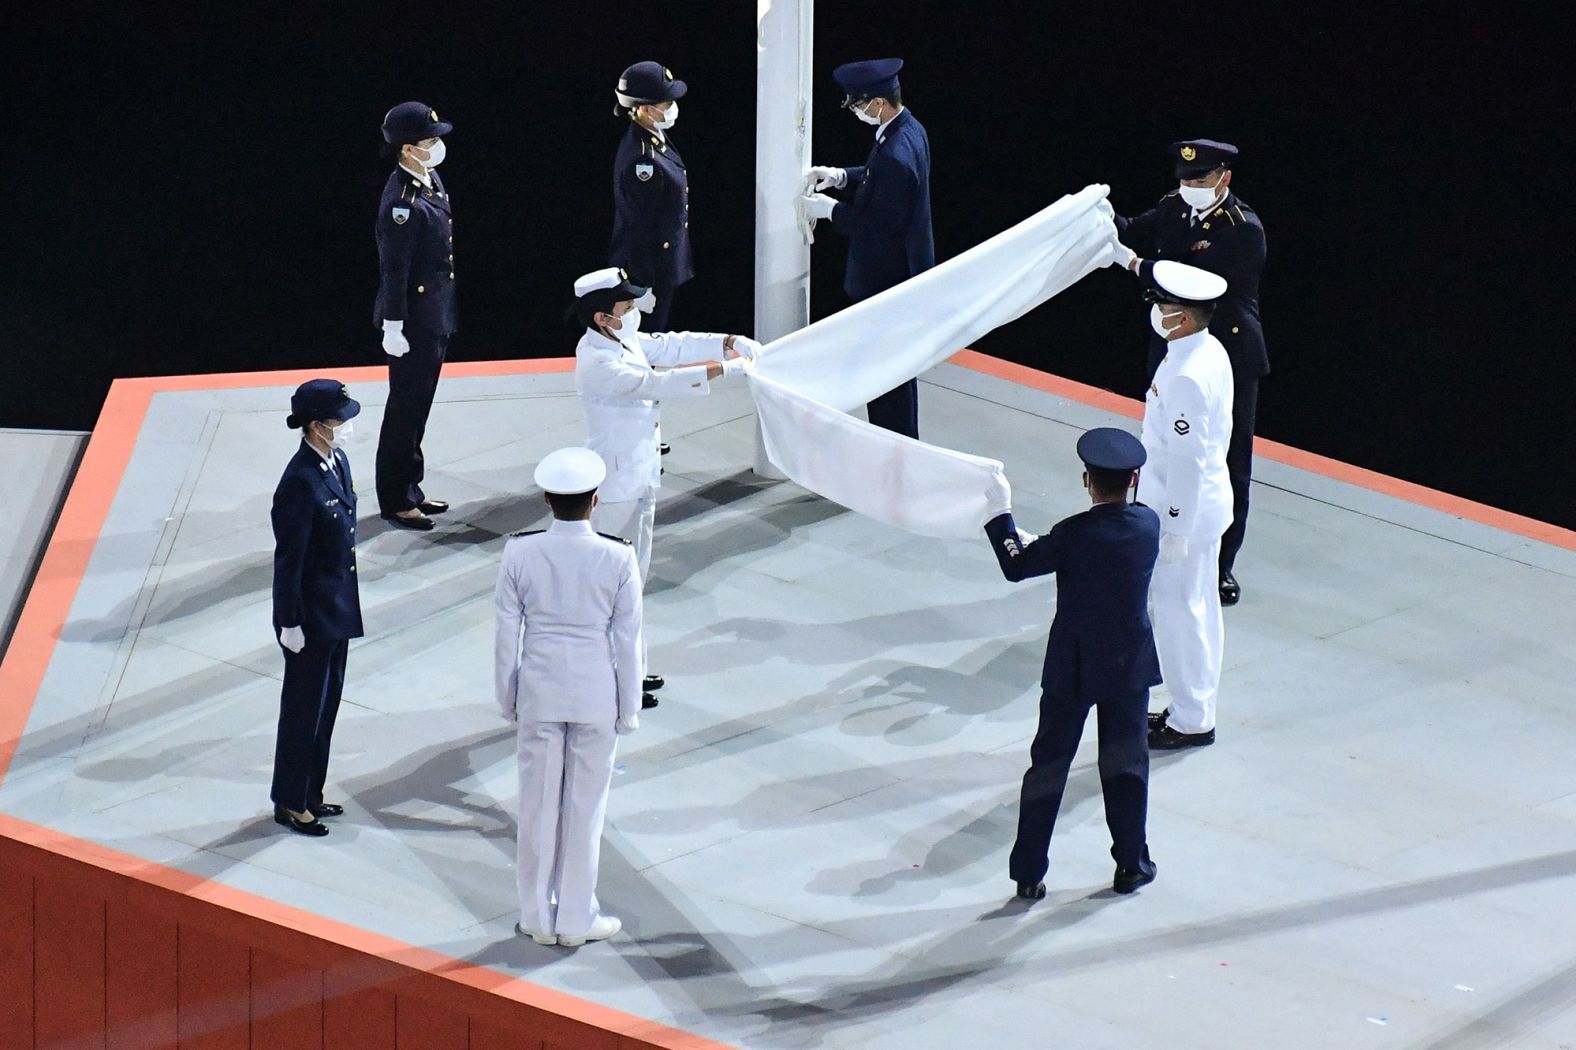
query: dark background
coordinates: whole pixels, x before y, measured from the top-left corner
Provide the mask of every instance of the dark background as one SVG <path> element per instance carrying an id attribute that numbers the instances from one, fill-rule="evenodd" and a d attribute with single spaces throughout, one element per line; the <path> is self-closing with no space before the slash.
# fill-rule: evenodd
<path id="1" fill-rule="evenodd" d="M 675 325 L 749 332 L 752 314 L 754 3 L 336 4 L 60 7 L 52 24 L 9 21 L 4 44 L 5 198 L 0 426 L 89 428 L 114 376 L 370 364 L 382 361 L 369 312 L 377 278 L 372 218 L 389 166 L 377 157 L 381 116 L 395 102 L 420 98 L 456 125 L 442 172 L 456 202 L 461 328 L 451 347 L 454 360 L 568 355 L 576 336 L 560 319 L 575 275 L 605 264 L 616 122 L 610 90 L 624 65 L 655 57 L 691 84 L 674 135 L 690 166 L 698 276 L 679 297 Z M 1262 302 L 1273 372 L 1262 387 L 1259 432 L 1267 437 L 1574 528 L 1568 482 L 1573 442 L 1563 424 L 1573 379 L 1567 175 L 1573 157 L 1567 56 L 1533 5 L 1309 5 L 909 3 L 877 6 L 821 2 L 816 23 L 816 163 L 859 163 L 871 133 L 839 108 L 830 68 L 849 59 L 901 54 L 906 100 L 931 134 L 937 257 L 948 258 L 1090 182 L 1109 182 L 1118 211 L 1136 214 L 1174 185 L 1162 147 L 1178 137 L 1219 137 L 1242 147 L 1234 188 L 1262 214 L 1270 248 Z M 976 348 L 1128 394 L 1139 392 L 1147 319 L 1128 276 L 1102 270 Z M 836 303 L 843 243 L 829 233 L 815 246 L 815 302 Z"/>

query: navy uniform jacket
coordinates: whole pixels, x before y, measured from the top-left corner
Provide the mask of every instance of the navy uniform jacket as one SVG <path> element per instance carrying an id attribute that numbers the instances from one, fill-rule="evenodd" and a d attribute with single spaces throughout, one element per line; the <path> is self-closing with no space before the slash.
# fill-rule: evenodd
<path id="1" fill-rule="evenodd" d="M 1209 328 L 1225 348 L 1238 381 L 1262 378 L 1270 372 L 1259 307 L 1259 288 L 1266 257 L 1266 242 L 1263 226 L 1255 211 L 1230 190 L 1220 203 L 1196 223 L 1190 221 L 1191 208 L 1174 190 L 1144 214 L 1130 219 L 1119 217 L 1115 219 L 1122 242 L 1146 260 L 1171 260 L 1194 265 L 1226 278 L 1229 290 L 1219 302 Z M 1154 335 L 1150 347 L 1151 373 L 1164 353 L 1164 340 Z M 1152 285 L 1150 267 L 1141 267 L 1140 278 Z"/>
<path id="2" fill-rule="evenodd" d="M 402 167 L 396 167 L 384 188 L 375 228 L 381 277 L 374 312 L 374 325 L 381 329 L 384 320 L 403 320 L 406 326 L 450 335 L 457 327 L 451 201 L 436 170 L 430 171 L 431 189 Z"/>
<path id="3" fill-rule="evenodd" d="M 1010 582 L 1053 573 L 1057 575 L 1056 611 L 1050 631 L 1041 683 L 1046 695 L 1092 703 L 1145 690 L 1161 681 L 1148 611 L 1150 579 L 1158 553 L 1160 529 L 1157 513 L 1141 503 L 1102 503 L 1056 524 L 1050 533 L 1022 546 L 1011 513 L 994 518 L 984 526 L 1005 576 Z"/>
<path id="4" fill-rule="evenodd" d="M 930 185 L 931 156 L 927 133 L 907 108 L 891 120 L 863 166 L 848 168 L 845 189 L 853 195 L 832 209 L 832 227 L 849 238 L 844 290 L 854 301 L 864 300 L 936 265 L 931 218 Z"/>
<path id="5" fill-rule="evenodd" d="M 343 486 L 320 454 L 304 441 L 286 468 L 275 491 L 271 515 L 275 543 L 273 586 L 273 620 L 275 628 L 301 626 L 309 642 L 341 640 L 363 636 L 355 556 L 356 500 L 348 458 L 337 448 L 333 453 L 344 474 Z"/>
<path id="6" fill-rule="evenodd" d="M 610 255 L 611 264 L 625 269 L 635 283 L 651 287 L 674 288 L 691 279 L 694 274 L 688 225 L 689 190 L 685 162 L 671 142 L 631 120 L 616 155 L 613 174 L 614 216 Z"/>

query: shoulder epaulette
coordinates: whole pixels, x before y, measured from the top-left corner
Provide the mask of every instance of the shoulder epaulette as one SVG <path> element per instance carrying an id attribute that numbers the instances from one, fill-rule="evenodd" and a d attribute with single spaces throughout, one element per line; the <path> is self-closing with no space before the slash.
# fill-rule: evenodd
<path id="1" fill-rule="evenodd" d="M 546 530 L 538 529 L 536 530 L 524 530 L 516 532 L 510 534 L 510 538 L 541 534 Z"/>
<path id="2" fill-rule="evenodd" d="M 631 545 L 631 541 L 626 538 L 616 535 L 598 532 L 597 535 L 603 538 L 617 542 L 626 545 Z"/>

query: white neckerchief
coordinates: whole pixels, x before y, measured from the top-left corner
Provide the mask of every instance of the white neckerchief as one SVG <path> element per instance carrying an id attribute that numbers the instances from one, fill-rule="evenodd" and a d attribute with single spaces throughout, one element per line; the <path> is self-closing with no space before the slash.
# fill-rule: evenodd
<path id="1" fill-rule="evenodd" d="M 418 174 L 401 161 L 399 167 L 408 174 L 422 183 L 429 189 L 433 188 L 430 169 Z"/>

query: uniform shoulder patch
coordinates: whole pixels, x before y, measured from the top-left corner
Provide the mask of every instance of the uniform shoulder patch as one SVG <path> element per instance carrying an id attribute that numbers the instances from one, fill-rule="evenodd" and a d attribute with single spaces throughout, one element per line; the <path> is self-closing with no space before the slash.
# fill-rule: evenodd
<path id="1" fill-rule="evenodd" d="M 400 206 L 396 206 L 392 208 L 391 213 L 393 220 L 397 225 L 402 225 L 409 220 L 411 212 L 410 207 Z"/>
<path id="2" fill-rule="evenodd" d="M 524 530 L 516 532 L 510 534 L 510 538 L 520 537 L 534 535 L 543 534 L 546 530 L 538 529 L 536 530 Z"/>
<path id="3" fill-rule="evenodd" d="M 1173 428 L 1179 436 L 1184 436 L 1188 434 L 1191 428 L 1189 423 L 1184 419 L 1179 418 L 1173 423 Z"/>
<path id="4" fill-rule="evenodd" d="M 620 536 L 598 532 L 597 535 L 601 537 L 627 546 L 632 545 L 630 540 Z"/>
<path id="5" fill-rule="evenodd" d="M 647 162 L 637 162 L 634 167 L 634 171 L 636 176 L 639 181 L 644 182 L 648 181 L 654 176 L 654 164 Z"/>

